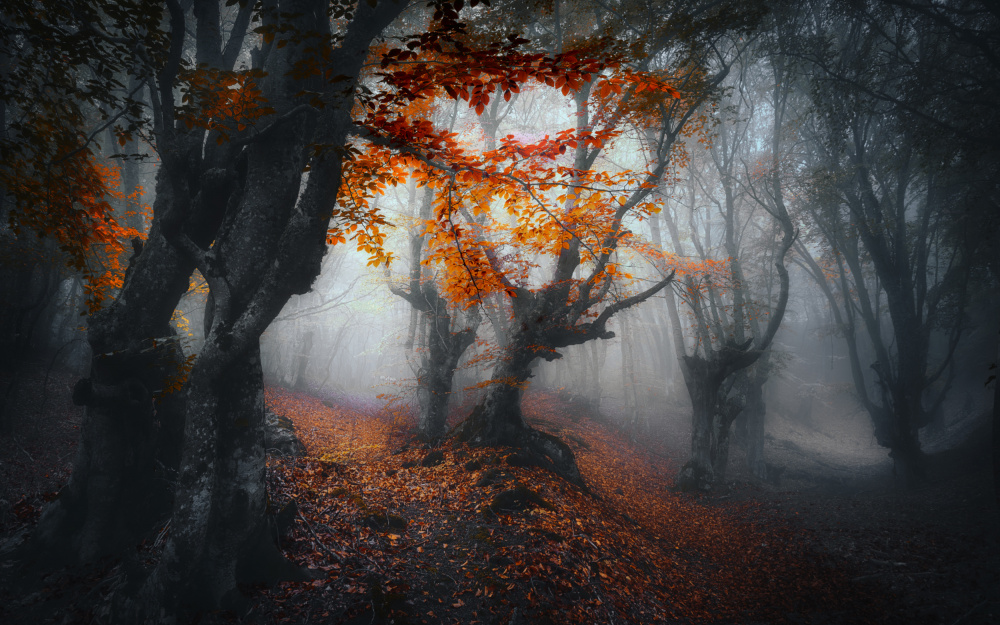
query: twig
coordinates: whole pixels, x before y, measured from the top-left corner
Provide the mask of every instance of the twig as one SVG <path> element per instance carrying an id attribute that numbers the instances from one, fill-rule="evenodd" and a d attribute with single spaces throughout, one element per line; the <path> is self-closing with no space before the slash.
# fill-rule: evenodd
<path id="1" fill-rule="evenodd" d="M 332 558 L 338 563 L 342 564 L 343 562 L 340 557 L 327 547 L 323 543 L 306 518 L 302 515 L 300 511 L 297 511 L 297 515 L 302 521 L 312 535 L 318 547 L 325 553 Z"/>
<path id="2" fill-rule="evenodd" d="M 30 462 L 34 463 L 34 459 L 24 448 L 21 444 L 18 436 L 14 435 L 13 434 L 12 438 L 19 449 L 28 457 Z"/>
<path id="3" fill-rule="evenodd" d="M 430 541 L 432 539 L 426 539 L 419 542 L 409 544 L 401 547 L 392 552 L 393 555 L 396 555 L 405 551 L 411 548 L 423 545 Z"/>
<path id="4" fill-rule="evenodd" d="M 385 571 L 383 567 L 379 563 L 352 544 L 344 542 L 344 546 L 352 550 L 359 555 L 365 558 L 384 573 Z M 319 524 L 334 532 L 339 531 L 324 523 Z M 303 518 L 308 527 L 308 522 L 299 514 L 300 518 Z M 339 563 L 343 561 L 338 559 Z M 313 536 L 317 536 L 314 532 Z M 309 531 L 312 531 L 311 526 Z"/>
<path id="5" fill-rule="evenodd" d="M 952 625 L 959 625 L 980 608 L 988 602 L 988 600 L 983 600 L 957 619 Z"/>

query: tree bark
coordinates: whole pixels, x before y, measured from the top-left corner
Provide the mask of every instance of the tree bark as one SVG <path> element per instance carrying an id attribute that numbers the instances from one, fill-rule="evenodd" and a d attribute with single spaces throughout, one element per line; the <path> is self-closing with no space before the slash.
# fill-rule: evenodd
<path id="1" fill-rule="evenodd" d="M 742 409 L 741 403 L 726 396 L 722 389 L 723 384 L 730 375 L 751 365 L 761 355 L 760 350 L 750 350 L 750 340 L 738 346 L 730 342 L 718 350 L 710 350 L 707 356 L 696 355 L 683 355 L 682 370 L 692 404 L 692 430 L 691 457 L 678 474 L 677 487 L 683 491 L 700 490 L 710 490 L 713 484 L 723 480 L 728 462 L 730 427 Z"/>
<path id="2" fill-rule="evenodd" d="M 646 290 L 609 305 L 592 322 L 576 323 L 586 308 L 580 301 L 567 302 L 567 284 L 558 281 L 536 293 L 520 287 L 512 301 L 514 316 L 507 342 L 494 369 L 490 384 L 483 399 L 456 432 L 457 438 L 479 445 L 497 445 L 521 447 L 533 454 L 539 463 L 574 483 L 583 484 L 572 450 L 556 437 L 532 429 L 524 422 L 520 401 L 532 375 L 532 366 L 539 357 L 551 361 L 562 357 L 558 350 L 573 345 L 580 345 L 592 340 L 613 338 L 615 334 L 606 329 L 607 322 L 614 314 L 644 301 L 666 287 L 675 277 L 672 273 Z M 562 256 L 559 263 L 573 264 Z M 581 299 L 585 300 L 590 296 L 583 292 Z M 603 296 L 596 296 L 592 305 Z M 570 243 L 570 255 L 574 251 Z"/>
<path id="3" fill-rule="evenodd" d="M 77 383 L 73 402 L 88 407 L 70 481 L 44 513 L 31 540 L 35 559 L 44 564 L 87 562 L 134 543 L 170 512 L 171 482 L 176 476 L 183 419 L 183 397 L 164 389 L 179 372 L 182 357 L 168 320 L 185 287 L 193 266 L 182 261 L 154 227 L 141 255 L 132 262 L 123 291 L 112 306 L 91 318 L 88 336 L 92 352 L 90 377 Z M 169 201 L 165 192 L 160 202 Z"/>
<path id="4" fill-rule="evenodd" d="M 293 294 L 307 293 L 320 270 L 330 220 L 341 179 L 341 153 L 336 150 L 315 152 L 313 144 L 343 146 L 353 125 L 354 84 L 374 38 L 405 8 L 405 2 L 361 3 L 328 64 L 352 79 L 348 84 L 296 79 L 291 70 L 303 58 L 308 58 L 313 36 L 323 38 L 327 17 L 324 0 L 298 0 L 281 5 L 293 30 L 306 35 L 268 54 L 268 78 L 262 92 L 276 112 L 281 132 L 262 133 L 248 146 L 246 183 L 229 206 L 211 246 L 196 244 L 179 229 L 173 229 L 171 242 L 195 263 L 212 292 L 211 327 L 188 379 L 185 439 L 170 528 L 161 558 L 126 611 L 132 621 L 162 620 L 193 608 L 232 606 L 239 603 L 238 582 L 281 576 L 288 570 L 254 570 L 261 543 L 266 538 L 266 498 L 263 468 L 263 416 L 259 338 Z M 304 88 L 319 89 L 329 101 L 325 108 L 297 115 L 295 94 Z M 303 188 L 302 171 L 308 164 L 310 175 Z"/>
<path id="5" fill-rule="evenodd" d="M 450 401 L 452 395 L 455 371 L 462 356 L 475 339 L 480 317 L 474 313 L 465 315 L 467 326 L 459 331 L 452 331 L 453 315 L 448 310 L 448 303 L 438 295 L 433 283 L 419 285 L 416 297 L 394 288 L 395 293 L 408 299 L 416 310 L 420 310 L 424 316 L 427 324 L 426 349 L 417 378 L 419 411 L 418 420 L 418 432 L 423 439 L 433 439 L 445 434 Z"/>
<path id="6" fill-rule="evenodd" d="M 439 295 L 432 278 L 423 277 L 422 252 L 425 236 L 418 228 L 410 233 L 410 266 L 409 291 L 390 285 L 390 291 L 407 301 L 411 307 L 411 317 L 407 349 L 413 349 L 415 332 L 419 315 L 423 316 L 421 343 L 425 348 L 417 374 L 418 418 L 418 434 L 425 439 L 433 439 L 445 434 L 448 411 L 453 389 L 455 371 L 462 356 L 475 339 L 480 322 L 477 308 L 473 307 L 465 313 L 466 328 L 453 332 L 453 313 L 449 312 L 448 302 Z M 431 219 L 433 191 L 429 186 L 424 193 L 418 213 L 420 220 Z M 411 205 L 415 199 L 415 188 L 410 197 Z"/>

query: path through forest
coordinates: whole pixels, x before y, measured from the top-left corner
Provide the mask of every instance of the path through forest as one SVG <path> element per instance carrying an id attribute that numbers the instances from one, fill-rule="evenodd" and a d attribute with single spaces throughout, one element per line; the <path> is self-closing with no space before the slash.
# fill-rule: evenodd
<path id="1" fill-rule="evenodd" d="M 447 442 L 434 449 L 412 442 L 406 418 L 387 413 L 378 402 L 342 399 L 335 402 L 276 388 L 267 390 L 268 407 L 292 420 L 307 450 L 305 458 L 271 457 L 268 477 L 274 513 L 290 521 L 283 545 L 289 558 L 314 570 L 315 580 L 255 590 L 245 612 L 209 615 L 207 622 L 280 623 L 523 623 L 990 623 L 999 614 L 997 516 L 977 468 L 946 475 L 922 493 L 898 493 L 873 480 L 868 490 L 846 490 L 843 483 L 804 480 L 793 487 L 755 484 L 739 477 L 713 495 L 686 495 L 670 490 L 681 459 L 671 447 L 638 445 L 555 393 L 535 392 L 525 397 L 525 415 L 533 425 L 562 437 L 573 447 L 591 493 L 573 487 L 508 450 L 472 449 Z M 86 572 L 63 572 L 47 577 L 34 592 L 0 598 L 0 620 L 7 622 L 103 622 L 114 594 L 127 582 L 121 564 L 111 562 Z M 36 472 L 62 476 L 57 469 L 17 460 L 35 448 L 23 438 L 0 437 L 5 497 L 10 499 L 20 483 L 25 490 L 3 510 L 5 535 L 31 525 L 47 495 L 37 491 Z M 51 419 L 53 433 L 73 432 L 78 414 L 60 404 L 61 417 Z M 52 433 L 53 459 L 66 458 L 70 438 Z M 157 546 L 151 541 L 138 556 L 151 564 Z"/>

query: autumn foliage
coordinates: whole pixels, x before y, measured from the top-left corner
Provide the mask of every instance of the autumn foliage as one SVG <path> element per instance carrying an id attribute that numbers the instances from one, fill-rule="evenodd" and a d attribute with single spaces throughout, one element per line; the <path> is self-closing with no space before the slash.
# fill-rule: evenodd
<path id="1" fill-rule="evenodd" d="M 32 235 L 53 237 L 69 268 L 80 273 L 84 280 L 88 310 L 95 313 L 121 286 L 128 254 L 132 251 L 127 242 L 133 239 L 144 240 L 144 233 L 125 225 L 125 215 L 117 211 L 115 204 L 124 204 L 126 193 L 122 188 L 120 172 L 114 164 L 87 150 L 67 153 L 47 164 L 44 172 L 37 171 L 38 162 L 16 159 L 0 170 L 0 185 L 6 188 L 14 200 L 14 209 L 9 214 L 9 225 L 16 236 Z M 136 189 L 128 193 L 136 205 L 141 190 Z M 149 207 L 140 207 L 144 216 L 149 217 Z"/>
<path id="2" fill-rule="evenodd" d="M 343 243 L 350 234 L 377 265 L 392 256 L 381 251 L 380 213 L 372 199 L 409 180 L 434 191 L 433 216 L 415 227 L 424 234 L 428 250 L 421 262 L 443 272 L 442 295 L 466 307 L 498 292 L 513 296 L 517 287 L 532 287 L 532 272 L 544 258 L 554 259 L 573 242 L 583 251 L 583 263 L 593 269 L 589 289 L 610 280 L 628 282 L 631 278 L 611 256 L 618 250 L 645 243 L 621 224 L 622 207 L 637 221 L 660 210 L 654 201 L 632 201 L 631 191 L 651 186 L 649 172 L 582 166 L 576 162 L 579 154 L 609 149 L 630 124 L 649 116 L 649 98 L 682 98 L 663 73 L 633 71 L 621 63 L 622 53 L 612 41 L 596 40 L 586 48 L 552 55 L 525 51 L 526 39 L 515 36 L 477 48 L 447 31 L 412 38 L 401 45 L 380 50 L 379 91 L 362 93 L 357 108 L 359 139 L 349 149 L 336 220 L 351 225 L 331 231 L 330 242 Z M 453 130 L 434 124 L 434 111 L 462 103 L 481 116 L 495 97 L 508 101 L 525 90 L 547 92 L 571 108 L 577 100 L 596 113 L 586 127 L 567 120 L 567 128 L 535 139 L 508 134 L 498 138 L 495 147 L 484 145 L 481 134 L 471 128 Z"/>
<path id="3" fill-rule="evenodd" d="M 138 207 L 138 189 L 122 189 L 118 162 L 105 158 L 116 150 L 109 137 L 133 134 L 142 107 L 124 83 L 127 64 L 138 47 L 153 49 L 160 34 L 157 15 L 139 0 L 47 3 L 43 5 L 19 0 L 5 3 L 3 18 L 0 22 L 0 118 L 4 122 L 0 144 L 0 209 L 10 231 L 22 246 L 32 246 L 47 238 L 52 240 L 69 269 L 84 278 L 88 311 L 98 311 L 120 286 L 130 248 L 128 241 L 142 234 L 124 225 L 127 217 L 118 207 L 121 203 L 146 214 L 146 208 Z M 134 159 L 135 154 L 119 155 Z"/>

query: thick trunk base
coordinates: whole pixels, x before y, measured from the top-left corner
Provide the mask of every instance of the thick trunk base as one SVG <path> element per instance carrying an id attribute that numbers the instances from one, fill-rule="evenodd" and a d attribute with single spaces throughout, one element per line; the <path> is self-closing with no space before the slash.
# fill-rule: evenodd
<path id="1" fill-rule="evenodd" d="M 517 448 L 527 453 L 536 464 L 549 470 L 570 482 L 586 488 L 574 455 L 569 446 L 555 436 L 536 430 L 526 425 L 516 404 L 507 408 L 507 412 L 502 419 L 490 412 L 486 404 L 482 404 L 474 409 L 470 417 L 456 427 L 453 434 L 457 440 L 478 446 L 501 446 Z"/>
<path id="2" fill-rule="evenodd" d="M 309 573 L 283 559 L 273 539 L 275 529 L 269 519 L 265 484 L 264 405 L 259 350 L 255 350 L 215 381 L 194 379 L 201 373 L 196 366 L 190 384 L 185 450 L 169 533 L 160 561 L 137 593 L 137 600 L 121 610 L 133 622 L 154 622 L 191 612 L 216 609 L 238 610 L 246 604 L 239 585 L 310 579 Z"/>
<path id="3" fill-rule="evenodd" d="M 894 461 L 894 472 L 904 488 L 915 488 L 923 485 L 927 482 L 926 463 L 926 458 L 919 446 L 919 442 L 914 435 L 912 440 L 901 441 L 889 454 Z"/>
<path id="4" fill-rule="evenodd" d="M 445 435 L 447 430 L 446 425 L 455 369 L 446 363 L 435 365 L 429 362 L 418 379 L 419 416 L 418 421 L 418 435 L 425 440 L 431 440 Z"/>
<path id="5" fill-rule="evenodd" d="M 675 487 L 682 492 L 707 492 L 711 490 L 714 482 L 714 475 L 711 469 L 691 460 L 686 463 L 680 471 L 676 480 Z"/>
<path id="6" fill-rule="evenodd" d="M 148 537 L 155 536 L 155 531 L 170 514 L 173 487 L 177 472 L 184 407 L 184 400 L 177 392 L 154 399 L 153 393 L 179 366 L 180 356 L 168 343 L 140 355 L 118 354 L 93 358 L 91 378 L 80 380 L 74 390 L 74 402 L 87 406 L 81 440 L 70 481 L 53 503 L 46 508 L 26 548 L 26 556 L 39 567 L 86 564 L 104 556 L 114 555 Z"/>

